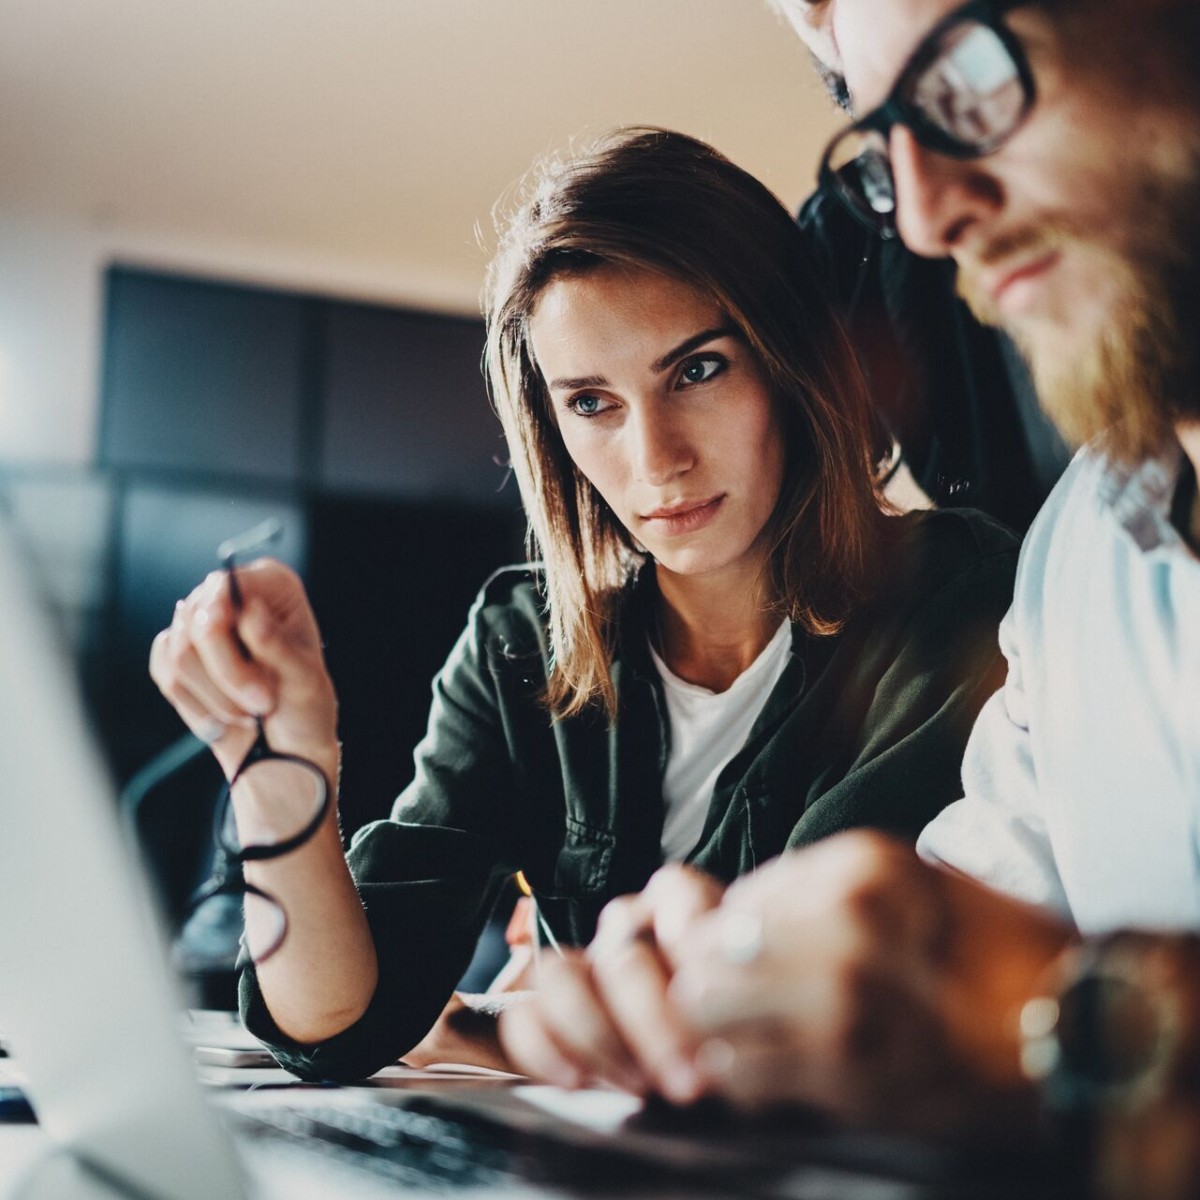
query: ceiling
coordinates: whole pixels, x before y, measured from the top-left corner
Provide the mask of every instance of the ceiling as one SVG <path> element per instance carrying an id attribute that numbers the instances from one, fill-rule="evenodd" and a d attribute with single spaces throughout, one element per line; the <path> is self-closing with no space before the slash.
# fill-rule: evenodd
<path id="1" fill-rule="evenodd" d="M 428 279 L 442 306 L 473 308 L 486 256 L 476 232 L 489 230 L 491 206 L 539 153 L 562 146 L 569 137 L 624 123 L 660 124 L 704 136 L 767 182 L 791 207 L 809 191 L 819 148 L 837 122 L 796 39 L 761 0 L 180 0 L 0 0 L 0 209 L 112 231 L 136 231 L 163 244 L 217 242 L 246 248 L 247 261 L 301 253 L 378 280 Z"/>

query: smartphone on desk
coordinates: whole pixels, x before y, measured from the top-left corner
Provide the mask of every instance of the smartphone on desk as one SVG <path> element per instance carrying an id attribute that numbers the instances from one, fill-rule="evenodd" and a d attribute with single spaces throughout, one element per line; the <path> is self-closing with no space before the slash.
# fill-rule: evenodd
<path id="1" fill-rule="evenodd" d="M 198 1045 L 193 1048 L 194 1060 L 200 1065 L 218 1067 L 252 1068 L 263 1067 L 274 1067 L 278 1065 L 272 1055 L 264 1049 L 233 1048 Z"/>

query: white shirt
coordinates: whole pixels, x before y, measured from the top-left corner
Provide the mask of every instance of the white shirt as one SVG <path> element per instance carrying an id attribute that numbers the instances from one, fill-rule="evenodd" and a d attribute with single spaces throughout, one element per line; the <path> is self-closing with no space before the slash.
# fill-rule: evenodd
<path id="1" fill-rule="evenodd" d="M 661 677 L 669 721 L 670 749 L 663 782 L 665 812 L 661 844 L 664 862 L 685 860 L 700 838 L 718 776 L 726 764 L 741 749 L 761 711 L 788 663 L 791 646 L 791 624 L 785 620 L 765 648 L 725 691 L 718 693 L 683 680 L 672 673 L 651 644 L 651 657 Z"/>
<path id="2" fill-rule="evenodd" d="M 963 769 L 965 798 L 946 809 L 920 836 L 918 852 L 1021 898 L 1055 908 L 1088 933 L 1126 926 L 1200 927 L 1200 565 L 1168 519 L 1182 463 L 1181 452 L 1128 471 L 1117 468 L 1092 448 L 1078 453 L 1030 531 L 1022 550 L 1012 607 L 1000 627 L 1001 645 L 1010 666 L 1006 685 L 983 707 L 968 744 Z"/>

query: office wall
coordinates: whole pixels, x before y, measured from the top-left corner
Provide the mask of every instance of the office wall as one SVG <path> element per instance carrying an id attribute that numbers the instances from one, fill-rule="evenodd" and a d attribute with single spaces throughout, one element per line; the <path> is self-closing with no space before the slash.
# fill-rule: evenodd
<path id="1" fill-rule="evenodd" d="M 88 227 L 0 212 L 0 387 L 0 460 L 82 465 L 88 461 L 92 450 L 97 398 L 97 351 L 100 336 L 101 246 Z"/>
<path id="2" fill-rule="evenodd" d="M 355 301 L 412 305 L 428 311 L 476 315 L 479 273 L 409 267 L 392 257 L 386 266 L 358 257 L 260 244 L 226 237 L 200 237 L 113 225 L 104 211 L 50 214 L 0 207 L 0 504 L 12 515 L 43 570 L 43 585 L 70 639 L 77 647 L 97 618 L 105 587 L 106 539 L 113 500 L 110 482 L 93 469 L 98 449 L 106 271 L 113 262 L 135 263 L 201 277 L 295 290 Z"/>
<path id="3" fill-rule="evenodd" d="M 190 248 L 207 269 L 196 278 L 109 266 L 109 257 L 122 242 L 96 230 L 7 218 L 0 229 L 0 332 L 5 368 L 0 383 L 0 500 L 30 539 L 48 591 L 82 655 L 88 693 L 118 779 L 124 780 L 183 729 L 146 676 L 149 641 L 170 619 L 173 602 L 213 567 L 216 543 L 271 513 L 283 517 L 291 539 L 276 551 L 306 573 L 342 698 L 342 733 L 353 748 L 346 765 L 345 828 L 383 814 L 411 771 L 411 750 L 424 727 L 432 676 L 452 643 L 476 589 L 494 566 L 522 555 L 516 488 L 505 488 L 499 425 L 486 406 L 478 362 L 483 333 L 480 319 L 343 298 L 373 296 L 366 273 L 339 295 L 260 286 L 262 276 L 287 285 L 306 278 L 306 264 L 272 259 L 252 285 L 211 278 L 223 256 Z M 144 810 L 165 897 L 178 910 L 196 880 L 197 854 L 206 838 L 202 799 L 215 793 L 214 774 L 202 770 Z"/>
<path id="4" fill-rule="evenodd" d="M 488 405 L 480 367 L 484 322 L 471 318 L 115 266 L 107 271 L 98 468 L 112 490 L 107 613 L 92 658 L 95 702 L 118 775 L 125 778 L 179 725 L 145 676 L 150 640 L 171 621 L 173 604 L 216 565 L 215 546 L 273 513 L 281 518 L 290 540 L 274 550 L 299 569 L 310 590 L 342 697 L 343 737 L 358 740 L 361 724 L 383 736 L 361 738 L 365 753 L 347 773 L 347 826 L 380 814 L 405 778 L 408 753 L 423 729 L 430 680 L 461 626 L 471 597 L 491 569 L 521 556 L 519 501 L 507 471 L 499 421 Z"/>
<path id="5" fill-rule="evenodd" d="M 96 446 L 105 270 L 114 260 L 209 277 L 314 292 L 355 300 L 412 305 L 432 311 L 477 314 L 478 272 L 434 272 L 391 262 L 386 268 L 370 261 L 220 238 L 191 237 L 109 225 L 103 211 L 75 217 L 0 210 L 0 463 L 82 465 L 91 462 Z"/>

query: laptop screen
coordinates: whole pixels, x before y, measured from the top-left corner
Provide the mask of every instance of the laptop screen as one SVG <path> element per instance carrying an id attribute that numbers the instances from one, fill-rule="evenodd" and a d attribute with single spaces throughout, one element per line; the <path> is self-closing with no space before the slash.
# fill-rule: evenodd
<path id="1" fill-rule="evenodd" d="M 28 1090 L 50 1142 L 129 1190 L 173 1200 L 244 1196 L 245 1190 L 233 1145 L 202 1096 L 179 1029 L 184 1005 L 167 963 L 154 903 L 135 856 L 122 835 L 108 772 L 86 725 L 75 672 L 37 598 L 36 580 L 9 527 L 0 519 L 0 843 L 0 1019 L 16 1059 L 28 1076 Z"/>

